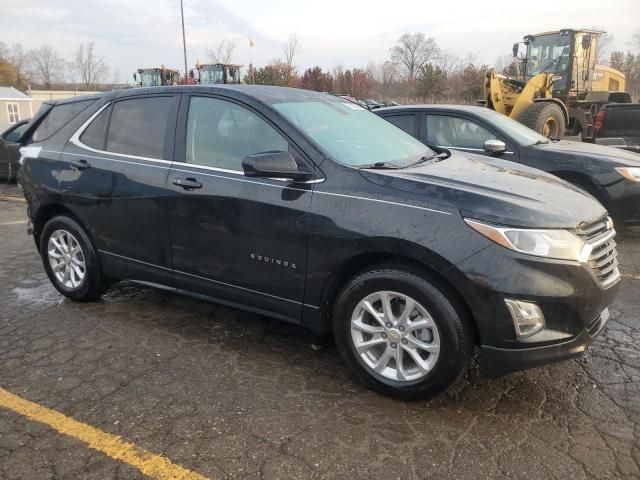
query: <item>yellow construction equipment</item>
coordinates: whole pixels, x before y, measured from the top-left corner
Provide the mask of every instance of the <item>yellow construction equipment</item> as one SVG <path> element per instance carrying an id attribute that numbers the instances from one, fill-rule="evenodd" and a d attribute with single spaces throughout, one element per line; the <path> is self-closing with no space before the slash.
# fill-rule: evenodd
<path id="1" fill-rule="evenodd" d="M 180 73 L 177 69 L 167 68 L 163 65 L 160 67 L 144 68 L 140 68 L 132 75 L 138 86 L 144 87 L 165 86 L 177 85 L 181 82 Z"/>
<path id="2" fill-rule="evenodd" d="M 591 140 L 594 134 L 593 121 L 600 107 L 607 103 L 631 103 L 631 97 L 625 90 L 625 75 L 614 69 L 596 64 L 597 42 L 603 31 L 564 29 L 525 36 L 522 43 L 526 46 L 526 54 L 523 59 L 518 57 L 520 43 L 513 44 L 513 56 L 518 58 L 510 72 L 498 73 L 495 69 L 485 72 L 483 95 L 481 103 L 522 123 L 548 137 L 559 138 L 565 135 L 581 135 L 583 140 Z"/>

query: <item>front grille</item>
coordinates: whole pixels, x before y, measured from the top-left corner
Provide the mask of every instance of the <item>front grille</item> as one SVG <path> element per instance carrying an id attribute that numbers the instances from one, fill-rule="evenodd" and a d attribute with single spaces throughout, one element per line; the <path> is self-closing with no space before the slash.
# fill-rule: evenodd
<path id="1" fill-rule="evenodd" d="M 589 263 L 594 274 L 603 288 L 610 286 L 620 279 L 620 273 L 618 267 L 618 263 L 616 245 L 614 238 L 616 234 L 611 221 L 608 216 L 598 221 L 579 228 L 576 233 L 588 243 L 592 248 Z"/>

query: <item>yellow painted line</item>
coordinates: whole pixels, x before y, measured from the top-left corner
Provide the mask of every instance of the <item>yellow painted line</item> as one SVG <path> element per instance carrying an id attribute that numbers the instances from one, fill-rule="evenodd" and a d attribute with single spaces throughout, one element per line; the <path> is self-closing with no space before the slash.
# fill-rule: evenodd
<path id="1" fill-rule="evenodd" d="M 4 201 L 20 203 L 26 203 L 26 200 L 23 198 L 18 197 L 6 196 L 0 195 L 0 201 Z"/>
<path id="2" fill-rule="evenodd" d="M 22 220 L 18 221 L 12 221 L 8 222 L 0 223 L 0 226 L 14 225 L 21 224 L 27 224 L 28 222 L 28 220 Z"/>
<path id="3" fill-rule="evenodd" d="M 623 278 L 636 280 L 640 280 L 640 275 L 630 274 L 624 274 L 624 273 L 620 275 Z"/>
<path id="4" fill-rule="evenodd" d="M 88 447 L 116 460 L 126 463 L 136 468 L 144 474 L 154 479 L 171 480 L 207 480 L 206 477 L 173 463 L 167 458 L 156 454 L 125 441 L 121 437 L 104 432 L 91 426 L 75 420 L 60 413 L 31 402 L 0 388 L 0 406 L 24 416 L 31 420 L 45 424 L 57 431 L 85 443 Z"/>

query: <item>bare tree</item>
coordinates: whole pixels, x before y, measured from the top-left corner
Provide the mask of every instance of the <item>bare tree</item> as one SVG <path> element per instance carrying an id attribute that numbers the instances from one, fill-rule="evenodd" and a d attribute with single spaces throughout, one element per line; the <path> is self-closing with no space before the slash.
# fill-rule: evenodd
<path id="1" fill-rule="evenodd" d="M 460 56 L 456 53 L 452 51 L 446 50 L 440 50 L 438 54 L 437 58 L 435 62 L 438 67 L 447 75 L 454 73 L 461 70 L 462 68 Z"/>
<path id="2" fill-rule="evenodd" d="M 236 44 L 234 40 L 224 39 L 218 43 L 218 45 L 213 48 L 207 48 L 207 54 L 211 61 L 215 63 L 219 63 L 228 64 L 230 63 L 234 52 L 236 48 Z"/>
<path id="3" fill-rule="evenodd" d="M 295 32 L 289 36 L 288 44 L 284 45 L 283 50 L 285 57 L 285 61 L 287 65 L 291 68 L 293 67 L 293 63 L 295 58 L 298 54 L 302 53 L 302 46 Z"/>
<path id="4" fill-rule="evenodd" d="M 596 63 L 606 63 L 610 56 L 613 49 L 614 36 L 606 32 L 600 35 L 596 42 Z"/>
<path id="5" fill-rule="evenodd" d="M 64 69 L 65 63 L 58 53 L 47 45 L 43 45 L 36 49 L 29 51 L 27 55 L 32 77 L 37 82 L 43 85 L 46 89 L 50 89 L 53 83 L 61 81 L 64 77 Z"/>
<path id="6" fill-rule="evenodd" d="M 89 42 L 86 44 L 81 44 L 76 51 L 74 59 L 70 65 L 73 71 L 78 74 L 82 83 L 88 88 L 103 81 L 108 76 L 108 68 L 103 57 L 97 56 L 94 52 L 94 42 Z"/>
<path id="7" fill-rule="evenodd" d="M 424 65 L 429 62 L 437 59 L 440 50 L 433 38 L 428 38 L 420 31 L 415 33 L 405 33 L 397 40 L 396 45 L 391 48 L 391 57 L 393 61 L 403 66 L 410 81 L 414 80 L 417 74 Z"/>

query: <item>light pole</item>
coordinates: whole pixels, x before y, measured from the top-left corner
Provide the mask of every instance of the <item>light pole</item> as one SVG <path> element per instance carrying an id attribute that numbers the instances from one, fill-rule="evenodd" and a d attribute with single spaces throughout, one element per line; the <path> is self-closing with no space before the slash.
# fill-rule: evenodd
<path id="1" fill-rule="evenodd" d="M 184 68 L 185 82 L 188 77 L 187 66 L 186 40 L 185 32 L 184 15 L 183 4 L 183 0 L 180 0 L 181 15 L 182 29 L 183 42 L 184 64 Z"/>

